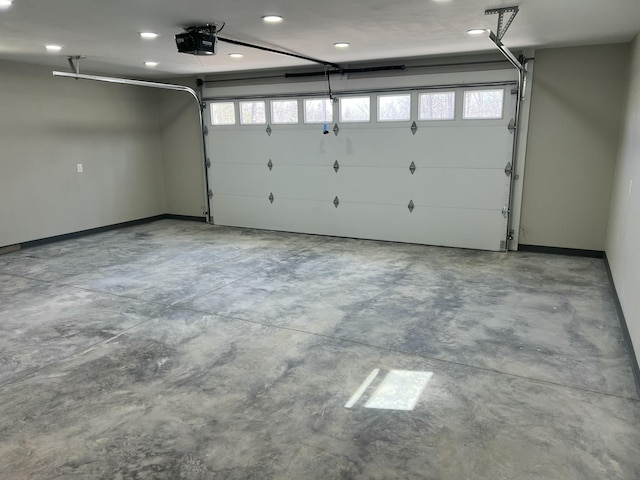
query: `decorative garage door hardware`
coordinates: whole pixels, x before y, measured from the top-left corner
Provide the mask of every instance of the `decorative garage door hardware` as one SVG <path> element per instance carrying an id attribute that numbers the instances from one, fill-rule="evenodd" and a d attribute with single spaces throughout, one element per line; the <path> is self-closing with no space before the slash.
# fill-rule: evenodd
<path id="1" fill-rule="evenodd" d="M 409 167 L 409 170 L 412 175 L 414 174 L 416 169 L 416 165 L 415 165 L 414 161 L 412 161 Z"/>
<path id="2" fill-rule="evenodd" d="M 414 203 L 411 199 L 408 205 L 408 208 L 410 212 L 411 213 L 412 213 L 415 207 Z"/>
<path id="3" fill-rule="evenodd" d="M 273 163 L 271 159 L 270 158 L 267 164 L 269 170 L 271 171 L 273 167 Z"/>
<path id="4" fill-rule="evenodd" d="M 513 171 L 511 162 L 508 162 L 506 165 L 504 170 L 505 174 L 507 177 L 512 175 Z"/>
<path id="5" fill-rule="evenodd" d="M 410 128 L 410 129 L 413 135 L 415 135 L 418 129 L 417 125 L 415 121 L 414 120 Z"/>
<path id="6" fill-rule="evenodd" d="M 333 201 L 333 203 L 336 209 L 337 208 L 338 208 L 340 202 L 339 201 L 338 196 L 336 196 Z"/>
<path id="7" fill-rule="evenodd" d="M 266 132 L 268 136 L 271 136 L 272 130 L 270 125 L 267 125 Z"/>
<path id="8" fill-rule="evenodd" d="M 336 137 L 337 135 L 338 137 L 339 130 L 340 130 L 337 123 L 334 126 L 333 131 Z"/>
<path id="9" fill-rule="evenodd" d="M 273 193 L 270 193 L 269 197 L 268 198 L 271 204 L 273 204 L 274 200 L 274 196 Z"/>
<path id="10" fill-rule="evenodd" d="M 338 161 L 336 160 L 333 165 L 333 168 L 336 173 L 337 173 L 340 167 Z"/>

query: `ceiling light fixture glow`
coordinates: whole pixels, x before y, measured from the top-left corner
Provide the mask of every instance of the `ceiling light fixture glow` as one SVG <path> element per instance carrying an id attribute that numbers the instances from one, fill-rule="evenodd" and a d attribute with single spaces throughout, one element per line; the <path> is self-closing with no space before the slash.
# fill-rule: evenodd
<path id="1" fill-rule="evenodd" d="M 0 0 L 0 9 L 4 9 L 9 8 L 12 4 L 13 3 L 12 0 Z"/>
<path id="2" fill-rule="evenodd" d="M 58 45 L 46 45 L 45 47 L 48 52 L 52 52 L 53 53 L 61 51 L 62 47 Z"/>
<path id="3" fill-rule="evenodd" d="M 144 64 L 145 66 L 150 67 L 156 67 L 158 64 L 158 62 L 150 61 L 145 61 Z"/>
<path id="4" fill-rule="evenodd" d="M 334 47 L 339 48 L 348 48 L 350 45 L 350 43 L 346 42 L 336 42 L 335 44 L 334 42 Z"/>
<path id="5" fill-rule="evenodd" d="M 140 37 L 144 39 L 154 39 L 158 37 L 158 34 L 153 32 L 140 32 Z"/>
<path id="6" fill-rule="evenodd" d="M 229 57 L 234 58 L 242 58 L 244 55 L 241 53 L 228 53 Z"/>
<path id="7" fill-rule="evenodd" d="M 267 15 L 262 17 L 263 22 L 268 23 L 279 23 L 283 21 L 283 17 L 282 16 L 274 15 Z"/>
<path id="8" fill-rule="evenodd" d="M 487 33 L 487 29 L 470 29 L 466 31 L 468 32 L 467 33 L 471 35 L 479 35 Z"/>

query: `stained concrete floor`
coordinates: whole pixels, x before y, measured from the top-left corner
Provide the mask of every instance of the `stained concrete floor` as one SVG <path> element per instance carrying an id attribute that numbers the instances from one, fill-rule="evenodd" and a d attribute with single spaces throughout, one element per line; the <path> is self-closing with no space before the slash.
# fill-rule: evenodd
<path id="1" fill-rule="evenodd" d="M 165 220 L 29 249 L 0 257 L 0 477 L 8 479 L 488 479 L 640 479 L 640 405 L 603 260 L 521 253 L 505 254 L 216 227 L 196 223 Z M 433 372 L 412 411 L 366 408 L 390 371 Z M 344 406 L 375 368 L 380 372 L 351 409 Z"/>

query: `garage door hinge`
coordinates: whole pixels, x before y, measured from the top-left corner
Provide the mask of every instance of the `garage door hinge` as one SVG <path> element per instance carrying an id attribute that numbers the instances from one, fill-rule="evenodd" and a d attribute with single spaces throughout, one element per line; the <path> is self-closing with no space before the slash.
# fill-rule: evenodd
<path id="1" fill-rule="evenodd" d="M 506 250 L 506 242 L 505 240 L 501 240 L 500 243 L 500 250 Z"/>
<path id="2" fill-rule="evenodd" d="M 205 126 L 207 125 L 203 126 L 203 133 L 205 136 L 209 134 L 209 131 L 207 126 Z"/>
<path id="3" fill-rule="evenodd" d="M 338 208 L 340 202 L 339 201 L 338 196 L 336 196 L 333 201 L 333 203 L 336 209 L 337 208 Z"/>
<path id="4" fill-rule="evenodd" d="M 504 171 L 506 176 L 510 176 L 513 172 L 512 167 L 512 163 L 510 162 L 508 162 L 505 167 Z"/>
<path id="5" fill-rule="evenodd" d="M 333 168 L 336 173 L 337 173 L 340 167 L 338 161 L 336 160 L 333 165 Z"/>
<path id="6" fill-rule="evenodd" d="M 273 163 L 271 159 L 270 158 L 267 164 L 269 170 L 271 171 L 273 167 Z"/>
<path id="7" fill-rule="evenodd" d="M 338 125 L 337 122 L 334 126 L 333 131 L 336 137 L 337 135 L 338 137 L 339 130 L 340 130 Z"/>
<path id="8" fill-rule="evenodd" d="M 200 104 L 201 110 L 205 110 L 207 105 L 206 106 L 206 102 L 201 102 Z"/>
<path id="9" fill-rule="evenodd" d="M 504 205 L 502 210 L 502 214 L 504 218 L 507 218 L 509 211 L 509 210 L 507 205 Z"/>
<path id="10" fill-rule="evenodd" d="M 410 212 L 411 213 L 412 213 L 415 207 L 415 206 L 412 200 L 411 199 L 408 205 L 408 208 Z"/>
<path id="11" fill-rule="evenodd" d="M 272 132 L 271 126 L 269 125 L 267 125 L 266 132 L 268 136 L 270 136 Z"/>
<path id="12" fill-rule="evenodd" d="M 272 205 L 274 201 L 274 196 L 272 192 L 271 192 L 268 198 L 268 200 L 269 200 Z"/>
<path id="13" fill-rule="evenodd" d="M 414 161 L 412 161 L 409 167 L 409 170 L 412 175 L 414 174 L 416 169 L 416 165 L 415 165 Z"/>
<path id="14" fill-rule="evenodd" d="M 414 120 L 410 128 L 410 129 L 413 135 L 415 135 L 418 129 L 417 125 L 415 121 Z"/>
<path id="15" fill-rule="evenodd" d="M 509 122 L 508 126 L 508 130 L 512 132 L 516 130 L 517 127 L 514 119 L 511 119 Z"/>
<path id="16" fill-rule="evenodd" d="M 205 162 L 205 164 L 206 168 L 210 168 L 211 166 L 211 162 L 209 158 L 207 158 Z"/>
<path id="17" fill-rule="evenodd" d="M 211 189 L 209 189 L 207 193 L 208 193 L 208 197 L 211 198 L 213 197 L 213 193 Z"/>

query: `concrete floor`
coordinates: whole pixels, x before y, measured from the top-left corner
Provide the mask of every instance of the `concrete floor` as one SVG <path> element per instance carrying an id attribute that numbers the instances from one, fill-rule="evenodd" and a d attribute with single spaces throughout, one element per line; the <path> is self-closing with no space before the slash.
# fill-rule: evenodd
<path id="1" fill-rule="evenodd" d="M 505 254 L 224 228 L 195 223 L 165 220 L 0 256 L 0 477 L 4 479 L 452 479 L 581 479 L 640 479 L 640 405 L 603 260 L 520 253 Z M 430 380 L 388 389 L 383 384 L 400 371 L 433 372 Z M 418 402 L 411 411 L 369 407 L 386 392 L 402 404 L 414 388 Z M 351 408 L 344 407 L 374 369 L 380 372 Z"/>

